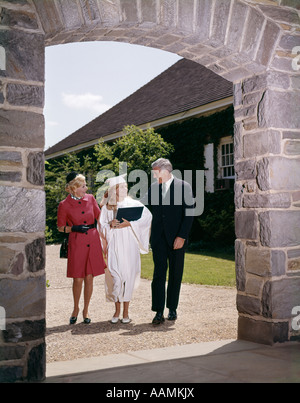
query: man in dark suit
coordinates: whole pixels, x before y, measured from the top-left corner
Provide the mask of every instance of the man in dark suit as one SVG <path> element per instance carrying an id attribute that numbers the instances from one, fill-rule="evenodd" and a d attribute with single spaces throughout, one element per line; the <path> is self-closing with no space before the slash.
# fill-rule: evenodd
<path id="1" fill-rule="evenodd" d="M 153 216 L 151 234 L 151 245 L 153 254 L 154 270 L 152 285 L 152 309 L 156 314 L 152 322 L 153 324 L 158 325 L 164 322 L 164 312 L 165 302 L 169 311 L 168 320 L 177 320 L 177 309 L 179 298 L 184 265 L 185 248 L 193 220 L 192 210 L 193 206 L 193 196 L 191 186 L 186 182 L 174 177 L 172 173 L 173 169 L 169 160 L 161 158 L 152 164 L 153 175 L 158 182 L 152 184 L 142 201 L 150 207 Z M 167 298 L 165 295 L 166 274 L 169 266 L 169 273 L 167 291 Z"/>

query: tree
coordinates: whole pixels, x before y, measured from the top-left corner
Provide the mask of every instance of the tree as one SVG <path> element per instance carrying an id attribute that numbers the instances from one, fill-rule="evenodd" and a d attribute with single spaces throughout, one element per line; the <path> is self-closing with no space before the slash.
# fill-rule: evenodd
<path id="1" fill-rule="evenodd" d="M 118 139 L 111 144 L 101 141 L 94 147 L 92 157 L 82 152 L 80 154 L 72 153 L 67 154 L 62 158 L 46 161 L 45 166 L 46 217 L 46 236 L 48 242 L 60 242 L 61 236 L 56 227 L 58 203 L 66 197 L 65 187 L 67 174 L 73 171 L 84 174 L 90 191 L 95 197 L 100 184 L 96 182 L 97 172 L 105 170 L 112 170 L 117 176 L 119 173 L 119 162 L 127 162 L 127 174 L 136 169 L 143 170 L 149 175 L 151 171 L 151 163 L 161 157 L 168 157 L 174 150 L 173 146 L 163 140 L 151 127 L 144 131 L 133 125 L 124 127 L 124 136 Z"/>
<path id="2" fill-rule="evenodd" d="M 124 135 L 111 144 L 105 143 L 101 141 L 95 147 L 94 155 L 97 161 L 98 169 L 106 169 L 111 170 L 116 173 L 119 171 L 119 162 L 126 162 L 128 171 L 129 172 L 136 169 L 142 170 L 149 174 L 151 170 L 151 163 L 161 157 L 167 157 L 174 151 L 174 147 L 163 139 L 160 134 L 156 133 L 153 128 L 149 128 L 144 131 L 136 126 L 134 125 L 124 126 Z"/>

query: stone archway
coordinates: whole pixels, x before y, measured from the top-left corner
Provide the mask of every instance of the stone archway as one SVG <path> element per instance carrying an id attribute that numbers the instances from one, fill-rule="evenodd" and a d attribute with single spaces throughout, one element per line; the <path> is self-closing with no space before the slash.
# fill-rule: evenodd
<path id="1" fill-rule="evenodd" d="M 0 244 L 2 259 L 0 274 L 0 325 L 7 324 L 0 340 L 0 380 L 42 380 L 45 375 L 45 281 L 44 264 L 45 258 L 44 235 L 45 212 L 43 182 L 44 121 L 43 116 L 44 92 L 44 46 L 81 41 L 121 41 L 163 49 L 200 63 L 234 83 L 236 198 L 236 237 L 237 307 L 239 313 L 238 338 L 269 344 L 299 338 L 299 330 L 293 319 L 300 304 L 300 175 L 300 115 L 299 111 L 300 97 L 299 61 L 300 45 L 298 1 L 293 0 L 40 0 L 18 0 L 1 2 L 0 61 L 0 146 L 1 166 L 0 187 L 1 203 Z"/>

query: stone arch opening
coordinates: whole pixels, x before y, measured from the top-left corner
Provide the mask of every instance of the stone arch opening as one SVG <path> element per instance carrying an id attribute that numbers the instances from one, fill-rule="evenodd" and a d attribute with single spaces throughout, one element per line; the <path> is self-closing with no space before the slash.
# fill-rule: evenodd
<path id="1" fill-rule="evenodd" d="M 45 375 L 45 319 L 44 229 L 45 215 L 43 181 L 43 157 L 44 135 L 43 110 L 44 78 L 44 47 L 60 43 L 108 40 L 123 41 L 167 50 L 197 62 L 233 82 L 235 115 L 236 229 L 237 308 L 239 313 L 238 338 L 269 344 L 299 339 L 299 330 L 293 320 L 294 308 L 300 305 L 300 235 L 299 156 L 300 121 L 298 107 L 300 99 L 298 48 L 300 44 L 299 25 L 299 5 L 293 0 L 256 1 L 252 0 L 130 0 L 20 1 L 5 2 L 1 9 L 2 28 L 0 38 L 1 60 L 0 69 L 1 173 L 1 199 L 2 217 L 0 239 L 5 258 L 0 274 L 0 304 L 6 311 L 6 329 L 0 342 L 5 358 L 0 364 L 0 372 L 4 380 L 8 373 L 11 380 L 42 380 Z"/>

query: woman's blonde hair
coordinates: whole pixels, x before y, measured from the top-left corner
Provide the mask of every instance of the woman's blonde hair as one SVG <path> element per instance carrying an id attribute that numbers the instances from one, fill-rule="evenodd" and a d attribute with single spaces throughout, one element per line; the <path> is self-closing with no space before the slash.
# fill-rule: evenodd
<path id="1" fill-rule="evenodd" d="M 68 183 L 66 185 L 65 189 L 68 193 L 72 193 L 85 182 L 85 176 L 81 174 L 77 174 L 75 178 Z"/>

